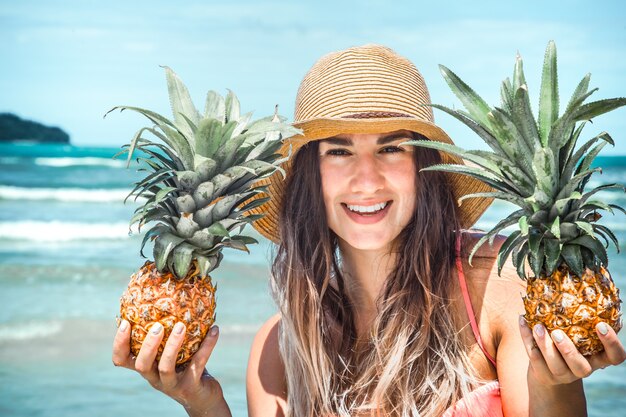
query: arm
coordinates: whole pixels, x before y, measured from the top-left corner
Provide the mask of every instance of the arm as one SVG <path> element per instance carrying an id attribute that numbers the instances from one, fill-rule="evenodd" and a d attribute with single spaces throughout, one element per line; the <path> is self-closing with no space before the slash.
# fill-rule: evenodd
<path id="1" fill-rule="evenodd" d="M 138 372 L 156 389 L 171 397 L 183 405 L 189 416 L 222 417 L 230 417 L 231 413 L 224 399 L 220 384 L 206 372 L 205 366 L 218 339 L 218 329 L 215 325 L 204 340 L 199 348 L 183 371 L 176 371 L 176 359 L 184 338 L 185 328 L 183 323 L 177 323 L 166 344 L 159 362 L 155 360 L 158 348 L 164 333 L 161 325 L 153 326 L 144 341 L 137 357 L 132 356 L 130 350 L 130 326 L 123 320 L 116 334 L 113 346 L 113 362 L 115 366 L 121 366 Z"/>
<path id="2" fill-rule="evenodd" d="M 566 383 L 547 383 L 537 378 L 537 374 L 532 365 L 537 361 L 542 360 L 541 353 L 536 358 L 534 352 L 531 360 L 526 350 L 520 332 L 520 314 L 523 310 L 519 285 L 515 285 L 514 280 L 519 280 L 518 276 L 508 276 L 503 279 L 511 282 L 509 295 L 502 295 L 510 301 L 503 304 L 503 316 L 499 326 L 500 342 L 497 347 L 497 374 L 500 382 L 503 410 L 505 416 L 586 416 L 586 402 L 581 379 L 576 378 Z"/>
<path id="3" fill-rule="evenodd" d="M 287 388 L 285 378 L 285 370 L 280 355 L 278 333 L 280 319 L 279 315 L 275 315 L 266 322 L 258 332 L 253 342 L 249 359 L 246 381 L 248 405 L 248 412 L 250 417 L 267 416 L 283 417 L 286 409 Z"/>

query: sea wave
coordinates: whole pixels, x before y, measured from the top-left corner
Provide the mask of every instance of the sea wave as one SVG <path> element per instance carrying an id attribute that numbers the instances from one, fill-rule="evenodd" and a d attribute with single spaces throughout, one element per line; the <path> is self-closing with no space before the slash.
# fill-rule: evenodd
<path id="1" fill-rule="evenodd" d="M 51 200 L 71 202 L 122 202 L 126 197 L 130 190 L 126 189 L 96 189 L 74 188 L 33 188 L 9 186 L 0 186 L 0 200 Z"/>
<path id="2" fill-rule="evenodd" d="M 60 332 L 62 328 L 62 324 L 57 321 L 50 321 L 46 322 L 38 322 L 16 323 L 6 324 L 0 325 L 0 342 L 21 341 L 47 337 Z"/>
<path id="3" fill-rule="evenodd" d="M 129 237 L 129 228 L 128 223 L 123 222 L 115 223 L 94 223 L 74 222 L 52 221 L 47 222 L 39 221 L 10 221 L 8 222 L 0 222 L 0 239 L 21 240 L 40 242 L 65 242 L 81 240 L 102 240 L 125 239 Z"/>
<path id="4" fill-rule="evenodd" d="M 122 160 L 115 160 L 110 158 L 88 157 L 39 157 L 34 159 L 34 163 L 41 166 L 58 167 L 90 166 L 103 166 L 115 168 L 123 168 L 126 166 L 126 162 Z"/>

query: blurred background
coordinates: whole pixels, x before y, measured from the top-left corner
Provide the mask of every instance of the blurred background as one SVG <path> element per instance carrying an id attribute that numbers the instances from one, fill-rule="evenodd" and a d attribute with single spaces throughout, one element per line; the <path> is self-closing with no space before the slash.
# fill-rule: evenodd
<path id="1" fill-rule="evenodd" d="M 618 1 L 585 2 L 576 0 L 565 3 L 530 1 L 511 5 L 498 1 L 469 2 L 361 1 L 235 1 L 230 3 L 213 1 L 10 1 L 0 0 L 0 112 L 62 129 L 69 141 L 57 130 L 37 141 L 0 141 L 0 416 L 159 416 L 186 415 L 179 405 L 150 388 L 136 373 L 112 367 L 110 356 L 119 298 L 131 274 L 144 262 L 139 253 L 141 235 L 129 233 L 128 222 L 136 204 L 122 202 L 140 173 L 112 157 L 146 121 L 129 112 L 102 115 L 114 105 L 134 105 L 170 115 L 162 64 L 172 67 L 185 82 L 199 108 L 208 89 L 238 94 L 244 112 L 254 110 L 256 118 L 270 115 L 278 103 L 280 113 L 291 118 L 296 89 L 307 70 L 322 54 L 367 42 L 387 45 L 414 62 L 426 79 L 433 103 L 460 106 L 439 75 L 438 63 L 451 68 L 493 105 L 499 102 L 499 81 L 511 75 L 516 53 L 522 54 L 531 96 L 536 109 L 541 62 L 547 41 L 556 40 L 559 57 L 559 80 L 563 104 L 586 72 L 592 72 L 591 86 L 600 88 L 593 98 L 626 96 L 626 5 Z M 256 330 L 275 310 L 267 289 L 271 244 L 263 239 L 248 255 L 229 252 L 215 276 L 219 286 L 217 315 L 222 335 L 209 369 L 221 381 L 235 416 L 246 415 L 244 378 L 249 345 Z M 626 405 L 626 369 L 624 365 L 597 372 L 585 382 L 590 416 L 622 416 Z M 626 181 L 626 108 L 598 118 L 585 131 L 589 138 L 605 130 L 611 133 L 617 146 L 606 148 L 597 163 L 605 169 L 594 184 Z M 482 147 L 471 132 L 446 115 L 436 114 L 438 123 L 463 147 Z M 626 258 L 611 248 L 611 270 L 619 287 L 626 288 Z M 622 246 L 626 246 L 626 216 L 619 214 L 601 219 L 614 230 Z M 477 224 L 482 229 L 494 224 L 510 207 L 495 203 Z M 626 206 L 625 194 L 604 192 L 601 198 Z"/>

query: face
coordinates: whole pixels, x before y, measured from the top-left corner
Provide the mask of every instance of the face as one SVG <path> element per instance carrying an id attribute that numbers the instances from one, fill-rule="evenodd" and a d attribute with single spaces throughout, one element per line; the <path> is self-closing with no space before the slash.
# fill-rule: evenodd
<path id="1" fill-rule="evenodd" d="M 411 139 L 411 133 L 406 130 L 383 134 L 352 134 L 340 135 L 320 142 L 320 167 L 323 195 L 329 227 L 339 238 L 342 249 L 375 250 L 387 250 L 410 220 L 415 208 L 415 166 L 413 160 L 414 146 L 399 146 L 399 144 Z"/>

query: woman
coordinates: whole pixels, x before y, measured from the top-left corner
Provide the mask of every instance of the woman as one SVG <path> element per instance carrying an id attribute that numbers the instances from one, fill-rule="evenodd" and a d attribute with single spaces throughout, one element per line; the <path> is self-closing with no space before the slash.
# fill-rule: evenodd
<path id="1" fill-rule="evenodd" d="M 384 415 L 415 416 L 587 415 L 581 379 L 598 368 L 623 362 L 626 354 L 613 329 L 600 325 L 598 333 L 607 350 L 587 360 L 577 352 L 570 340 L 539 327 L 531 331 L 521 319 L 523 285 L 510 265 L 499 278 L 494 270 L 496 247 L 481 247 L 470 268 L 466 254 L 478 237 L 467 231 L 490 204 L 488 200 L 472 199 L 459 206 L 455 203 L 460 196 L 485 189 L 469 178 L 419 170 L 425 166 L 457 160 L 445 154 L 401 145 L 415 136 L 452 143 L 446 133 L 434 124 L 428 92 L 419 72 L 410 62 L 386 47 L 368 45 L 327 55 L 318 61 L 303 79 L 296 102 L 295 124 L 304 134 L 287 141 L 282 152 L 292 152 L 285 182 L 271 181 L 269 192 L 273 200 L 260 210 L 268 215 L 255 225 L 263 234 L 279 244 L 272 270 L 272 289 L 280 312 L 261 328 L 252 345 L 247 376 L 248 407 L 250 416 Z M 204 369 L 219 335 L 215 327 L 184 372 L 175 372 L 175 359 L 184 333 L 170 335 L 161 360 L 155 363 L 156 350 L 163 333 L 149 334 L 136 360 L 130 356 L 128 327 L 121 326 L 114 343 L 113 362 L 136 370 L 155 387 L 184 405 L 189 415 L 230 416 L 219 385 Z"/>

